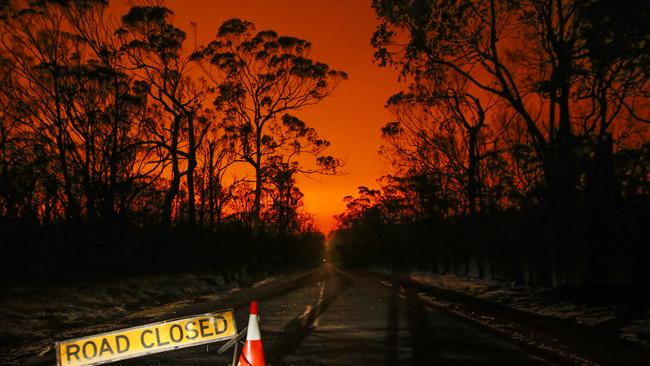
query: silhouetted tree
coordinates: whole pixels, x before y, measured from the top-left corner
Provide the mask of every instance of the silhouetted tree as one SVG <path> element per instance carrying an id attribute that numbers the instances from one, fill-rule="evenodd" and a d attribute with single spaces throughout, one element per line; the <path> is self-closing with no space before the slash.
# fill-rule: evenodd
<path id="1" fill-rule="evenodd" d="M 124 41 L 124 49 L 133 65 L 137 68 L 138 77 L 146 83 L 150 97 L 160 105 L 162 112 L 169 115 L 169 123 L 162 122 L 167 118 L 163 116 L 151 126 L 152 142 L 156 147 L 164 151 L 163 159 L 169 159 L 172 174 L 171 181 L 163 206 L 163 220 L 168 226 L 171 222 L 173 202 L 179 191 L 182 175 L 186 176 L 188 195 L 188 218 L 190 225 L 194 225 L 196 219 L 194 173 L 197 164 L 196 159 L 197 148 L 208 128 L 207 121 L 197 118 L 204 95 L 201 84 L 190 79 L 189 59 L 183 56 L 182 48 L 186 37 L 185 32 L 171 24 L 170 18 L 173 13 L 170 9 L 159 6 L 134 6 L 122 17 L 123 27 L 118 33 Z M 181 159 L 186 159 L 186 169 L 182 170 Z"/>
<path id="2" fill-rule="evenodd" d="M 33 190 L 43 196 L 34 205 L 37 210 L 43 205 L 48 222 L 56 211 L 57 202 L 64 205 L 66 218 L 76 220 L 84 217 L 89 220 L 114 217 L 118 212 L 126 211 L 131 197 L 137 192 L 139 182 L 146 179 L 146 172 L 134 166 L 134 160 L 141 158 L 137 142 L 141 131 L 136 124 L 131 123 L 143 108 L 143 95 L 133 86 L 132 78 L 124 73 L 121 57 L 113 38 L 113 31 L 105 20 L 106 3 L 98 1 L 62 4 L 55 2 L 34 3 L 24 8 L 16 7 L 2 24 L 4 29 L 3 45 L 5 65 L 10 65 L 12 82 L 4 86 L 1 92 L 13 107 L 7 117 L 21 125 L 22 147 L 31 153 L 40 172 L 34 175 L 40 178 Z M 63 198 L 58 196 L 60 186 L 64 194 Z"/>
<path id="3" fill-rule="evenodd" d="M 66 106 L 64 102 L 64 85 L 68 80 L 75 40 L 64 28 L 65 16 L 57 4 L 32 5 L 26 8 L 12 8 L 6 19 L 2 22 L 2 37 L 5 62 L 14 70 L 14 84 L 3 90 L 7 98 L 16 100 L 24 105 L 16 107 L 14 118 L 27 126 L 34 134 L 31 139 L 38 144 L 38 149 L 55 158 L 47 167 L 47 174 L 58 175 L 65 197 L 65 217 L 69 219 L 79 219 L 81 215 L 79 199 L 77 192 L 78 187 L 71 162 L 72 156 L 71 148 L 75 146 L 72 132 L 68 127 L 70 122 L 66 117 Z"/>
<path id="4" fill-rule="evenodd" d="M 281 237 L 285 237 L 289 233 L 297 232 L 300 226 L 299 217 L 299 210 L 303 204 L 302 201 L 303 194 L 296 185 L 295 174 L 298 166 L 298 162 L 284 163 L 281 156 L 276 156 L 269 159 L 265 167 L 267 192 L 270 202 L 264 216 L 268 217 L 264 220 L 275 224 L 275 230 Z"/>
<path id="5" fill-rule="evenodd" d="M 322 155 L 329 143 L 287 111 L 316 102 L 331 92 L 342 75 L 298 56 L 296 51 L 277 52 L 277 56 L 294 53 L 293 58 L 274 65 L 293 65 L 289 76 L 268 80 L 267 90 L 286 87 L 306 98 L 291 105 L 278 105 L 264 123 L 273 129 L 265 132 L 262 159 L 264 206 L 262 212 L 270 226 L 277 225 L 277 231 L 259 231 L 251 240 L 256 192 L 242 168 L 241 140 L 234 134 L 232 119 L 221 120 L 221 112 L 203 106 L 204 98 L 220 94 L 218 88 L 208 88 L 204 78 L 193 72 L 185 32 L 172 23 L 172 10 L 152 3 L 133 6 L 120 18 L 114 18 L 106 0 L 0 1 L 0 211 L 0 271 L 11 276 L 65 276 L 81 270 L 87 273 L 151 270 L 154 262 L 171 270 L 213 265 L 208 261 L 218 249 L 220 257 L 233 264 L 259 250 L 268 251 L 268 269 L 280 263 L 295 266 L 321 258 L 323 235 L 313 235 L 313 221 L 303 210 L 301 194 L 295 182 L 295 173 L 332 172 L 339 164 L 336 159 Z M 296 159 L 305 152 L 317 157 L 317 168 L 304 168 Z M 175 258 L 199 251 L 206 254 L 189 267 Z M 282 250 L 276 250 L 281 242 L 297 254 L 288 261 Z M 190 227 L 171 223 L 187 222 Z"/>
<path id="6" fill-rule="evenodd" d="M 450 80 L 460 79 L 471 88 L 494 98 L 501 108 L 509 108 L 515 115 L 509 128 L 515 131 L 503 131 L 516 144 L 507 148 L 518 166 L 527 165 L 526 174 L 535 177 L 537 168 L 542 172 L 548 230 L 545 241 L 550 261 L 546 276 L 548 280 L 569 277 L 576 258 L 566 260 L 567 252 L 578 253 L 579 246 L 576 242 L 583 225 L 576 217 L 584 206 L 601 212 L 588 215 L 597 226 L 606 221 L 604 213 L 612 209 L 612 204 L 593 204 L 605 200 L 611 201 L 615 191 L 613 145 L 639 146 L 632 135 L 645 127 L 648 97 L 647 70 L 648 52 L 646 42 L 650 29 L 641 20 L 650 8 L 647 2 L 627 2 L 624 7 L 610 2 L 538 0 L 507 1 L 493 0 L 482 2 L 469 1 L 373 0 L 373 7 L 382 21 L 370 41 L 376 49 L 375 56 L 382 66 L 391 65 L 399 69 L 403 78 L 418 83 L 427 83 L 440 93 L 444 93 Z"/>
<path id="7" fill-rule="evenodd" d="M 593 131 L 587 122 L 601 111 L 620 123 L 626 120 L 600 106 L 594 91 L 602 89 L 602 83 L 588 81 L 594 78 L 603 80 L 603 64 L 629 65 L 631 72 L 612 69 L 610 74 L 622 78 L 613 83 L 605 83 L 612 96 L 616 89 L 622 100 L 628 100 L 612 110 L 633 106 L 642 93 L 628 93 L 625 86 L 628 81 L 638 92 L 639 82 L 645 84 L 646 78 L 642 76 L 638 54 L 644 43 L 639 40 L 648 34 L 646 28 L 636 23 L 627 30 L 601 16 L 611 5 L 595 5 L 590 2 L 537 0 L 525 1 L 447 2 L 441 1 L 375 0 L 372 4 L 382 21 L 371 41 L 377 50 L 376 56 L 382 65 L 392 64 L 400 68 L 402 75 L 418 79 L 423 78 L 442 82 L 452 76 L 464 78 L 473 86 L 497 97 L 515 111 L 528 132 L 530 143 L 543 169 L 547 190 L 546 198 L 560 222 L 566 222 L 575 203 L 580 171 L 577 154 L 583 139 Z M 646 14 L 648 5 L 636 1 L 623 11 L 630 14 Z M 598 55 L 600 51 L 626 49 L 636 52 L 615 52 L 611 62 Z M 627 32 L 632 36 L 632 45 L 621 47 L 624 37 L 611 37 L 614 33 L 623 35 Z M 629 116 L 639 117 L 633 108 L 628 108 Z M 639 16 L 626 15 L 633 20 Z M 399 41 L 404 35 L 407 43 Z M 584 99 L 594 100 L 592 105 Z M 606 40 L 602 47 L 596 45 Z M 607 122 L 600 126 L 607 129 Z"/>
<path id="8" fill-rule="evenodd" d="M 386 125 L 382 130 L 382 135 L 387 144 L 381 151 L 386 154 L 390 154 L 393 165 L 398 169 L 427 174 L 441 173 L 445 186 L 449 188 L 448 197 L 458 196 L 458 200 L 465 202 L 464 206 L 474 221 L 482 202 L 481 195 L 484 185 L 482 178 L 485 169 L 480 169 L 481 164 L 485 166 L 484 160 L 497 154 L 497 141 L 493 138 L 489 138 L 491 129 L 486 127 L 486 109 L 478 98 L 463 89 L 461 85 L 450 85 L 446 90 L 428 90 L 425 85 L 413 85 L 410 92 L 397 94 L 390 98 L 387 106 L 398 120 Z"/>
<path id="9" fill-rule="evenodd" d="M 262 206 L 264 183 L 271 173 L 266 171 L 267 161 L 282 156 L 292 160 L 300 154 L 309 153 L 316 157 L 316 168 L 310 169 L 295 168 L 303 173 L 333 173 L 340 164 L 338 160 L 322 154 L 329 143 L 319 138 L 314 129 L 307 127 L 304 122 L 290 114 L 306 106 L 315 104 L 327 97 L 346 76 L 343 72 L 330 69 L 328 65 L 309 59 L 311 43 L 294 37 L 280 36 L 272 30 L 256 32 L 252 23 L 236 19 L 223 22 L 219 29 L 216 40 L 194 54 L 195 59 L 208 61 L 207 65 L 203 64 L 206 74 L 214 83 L 217 90 L 216 107 L 224 112 L 227 132 L 238 145 L 237 150 L 241 160 L 245 161 L 254 171 L 254 189 L 253 224 L 258 227 Z"/>
<path id="10" fill-rule="evenodd" d="M 201 158 L 199 162 L 201 169 L 201 184 L 202 188 L 200 194 L 201 199 L 202 213 L 207 210 L 209 225 L 221 226 L 225 210 L 228 203 L 234 198 L 234 189 L 242 181 L 233 174 L 229 182 L 227 175 L 230 171 L 232 166 L 237 163 L 237 157 L 233 147 L 222 128 L 221 124 L 213 124 L 210 129 L 210 132 L 206 135 L 205 142 L 201 147 Z"/>
<path id="11" fill-rule="evenodd" d="M 586 172 L 586 196 L 588 208 L 600 215 L 613 211 L 620 197 L 620 187 L 615 172 L 614 146 L 621 143 L 621 136 L 636 133 L 635 122 L 639 121 L 649 123 L 648 104 L 650 57 L 647 42 L 650 32 L 647 20 L 650 15 L 650 6 L 645 2 L 604 0 L 586 2 L 580 9 L 583 20 L 578 30 L 579 36 L 584 43 L 585 63 L 580 65 L 581 83 L 585 91 L 580 95 L 590 103 L 589 114 L 585 117 L 584 124 L 590 149 Z M 603 224 L 595 221 L 596 225 Z"/>
<path id="12" fill-rule="evenodd" d="M 73 30 L 88 48 L 86 64 L 79 64 L 76 72 L 79 83 L 83 83 L 78 90 L 70 89 L 70 94 L 87 95 L 75 112 L 79 121 L 86 117 L 89 128 L 84 128 L 88 149 L 94 157 L 85 164 L 84 182 L 86 186 L 98 185 L 95 189 L 101 215 L 104 219 L 110 219 L 129 210 L 131 200 L 136 196 L 143 185 L 151 183 L 148 168 L 141 169 L 134 163 L 138 160 L 147 160 L 148 151 L 139 144 L 143 131 L 139 122 L 145 109 L 146 95 L 127 71 L 123 53 L 120 49 L 120 45 L 114 34 L 117 26 L 107 11 L 108 1 L 79 1 L 62 8 Z M 101 156 L 91 152 L 93 148 L 102 150 Z M 92 167 L 93 159 L 98 168 Z M 98 179 L 104 182 L 92 182 Z M 94 206 L 91 201 L 87 206 Z"/>

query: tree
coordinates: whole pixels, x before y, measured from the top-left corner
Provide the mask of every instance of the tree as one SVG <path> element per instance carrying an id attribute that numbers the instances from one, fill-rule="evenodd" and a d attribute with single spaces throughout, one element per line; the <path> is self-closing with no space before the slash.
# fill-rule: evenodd
<path id="1" fill-rule="evenodd" d="M 234 191 L 241 180 L 234 175 L 231 182 L 227 182 L 227 174 L 232 166 L 237 162 L 237 158 L 231 143 L 224 132 L 223 133 L 221 124 L 213 124 L 201 148 L 201 158 L 199 163 L 201 168 L 201 197 L 202 213 L 207 210 L 209 225 L 221 226 L 225 209 L 228 204 L 234 197 Z"/>
<path id="2" fill-rule="evenodd" d="M 602 214 L 613 209 L 620 198 L 620 182 L 617 182 L 614 160 L 614 147 L 622 141 L 621 136 L 633 134 L 638 130 L 633 123 L 639 121 L 649 123 L 648 106 L 650 55 L 646 41 L 650 35 L 650 28 L 646 20 L 650 17 L 650 6 L 642 1 L 589 1 L 580 9 L 584 20 L 579 29 L 580 38 L 584 40 L 584 46 L 587 62 L 580 70 L 583 76 L 581 82 L 585 90 L 582 97 L 590 103 L 590 114 L 584 118 L 585 130 L 589 133 L 588 142 L 592 147 L 593 157 L 586 170 L 586 194 L 587 204 L 592 211 Z"/>
<path id="3" fill-rule="evenodd" d="M 509 148 L 518 167 L 525 160 L 527 176 L 543 176 L 543 201 L 546 226 L 544 242 L 546 267 L 540 269 L 540 277 L 550 280 L 575 275 L 575 265 L 580 235 L 586 228 L 576 217 L 584 207 L 589 209 L 592 225 L 602 227 L 613 205 L 598 202 L 615 193 L 613 146 L 634 143 L 631 131 L 643 129 L 638 125 L 647 123 L 648 86 L 647 81 L 647 41 L 650 31 L 641 18 L 650 8 L 648 2 L 628 2 L 626 8 L 610 2 L 547 0 L 432 1 L 424 0 L 373 0 L 373 7 L 382 21 L 370 41 L 376 49 L 375 57 L 383 67 L 390 65 L 400 69 L 402 77 L 418 83 L 423 80 L 434 85 L 434 90 L 444 90 L 449 80 L 461 79 L 471 87 L 495 98 L 502 108 L 506 107 L 516 114 L 506 134 L 518 143 Z M 627 18 L 631 26 L 618 24 Z M 619 17 L 610 17 L 616 13 L 625 14 Z"/>
<path id="4" fill-rule="evenodd" d="M 150 97 L 160 106 L 159 119 L 150 125 L 151 144 L 161 151 L 162 160 L 168 161 L 171 166 L 171 181 L 163 205 L 163 222 L 167 225 L 171 224 L 173 202 L 177 197 L 181 183 L 181 178 L 185 175 L 188 191 L 188 217 L 190 225 L 194 226 L 196 218 L 194 174 L 197 163 L 197 149 L 208 130 L 208 120 L 197 118 L 205 94 L 201 83 L 195 83 L 190 77 L 189 58 L 182 56 L 182 49 L 186 36 L 185 32 L 170 23 L 171 9 L 159 6 L 134 6 L 122 18 L 123 27 L 118 32 L 124 43 L 123 47 L 133 65 L 137 70 L 139 78 L 145 83 Z M 186 168 L 182 171 L 181 158 L 186 160 Z"/>
<path id="5" fill-rule="evenodd" d="M 285 163 L 280 156 L 276 155 L 270 159 L 265 167 L 266 177 L 266 184 L 270 203 L 265 213 L 266 219 L 265 221 L 274 223 L 276 227 L 276 232 L 279 236 L 284 237 L 289 233 L 297 232 L 300 227 L 299 216 L 299 210 L 303 204 L 302 199 L 304 195 L 296 185 L 295 177 L 295 173 L 298 163 Z"/>
<path id="6" fill-rule="evenodd" d="M 415 84 L 430 84 L 432 90 L 443 93 L 451 81 L 460 79 L 468 85 L 473 95 L 485 94 L 495 99 L 499 110 L 507 110 L 514 115 L 503 134 L 510 161 L 505 161 L 521 195 L 531 206 L 537 203 L 537 187 L 530 188 L 529 182 L 536 183 L 541 176 L 545 228 L 543 242 L 545 263 L 540 265 L 540 278 L 558 281 L 577 276 L 575 263 L 584 262 L 585 273 L 597 274 L 598 270 L 584 254 L 583 234 L 594 231 L 588 225 L 603 228 L 615 211 L 619 193 L 615 175 L 616 149 L 639 146 L 644 140 L 648 121 L 648 39 L 650 30 L 645 21 L 650 9 L 648 2 L 535 0 L 443 1 L 411 0 L 373 0 L 373 6 L 381 21 L 371 41 L 376 50 L 375 56 L 380 65 L 398 67 L 403 78 Z M 613 236 L 602 231 L 600 237 Z"/>
<path id="7" fill-rule="evenodd" d="M 85 203 L 87 216 L 91 221 L 97 215 L 106 221 L 127 215 L 132 201 L 150 181 L 150 172 L 156 169 L 139 163 L 149 159 L 150 151 L 142 147 L 143 127 L 140 122 L 146 114 L 146 92 L 131 74 L 127 73 L 127 64 L 119 43 L 114 34 L 118 28 L 113 18 L 107 14 L 107 1 L 88 1 L 71 4 L 61 9 L 83 46 L 76 49 L 79 55 L 70 68 L 69 75 L 74 82 L 65 85 L 64 94 L 67 115 L 73 129 L 83 143 L 84 153 L 72 155 L 82 157 L 78 164 L 82 173 L 82 184 L 86 193 Z"/>
<path id="8" fill-rule="evenodd" d="M 372 5 L 382 20 L 371 41 L 377 50 L 375 55 L 382 65 L 390 64 L 400 68 L 403 76 L 418 79 L 432 79 L 440 83 L 450 77 L 462 77 L 473 86 L 495 96 L 515 111 L 527 130 L 530 142 L 542 167 L 547 190 L 546 198 L 560 222 L 565 220 L 574 206 L 580 171 L 577 156 L 582 139 L 593 130 L 586 121 L 604 112 L 611 121 L 622 121 L 597 102 L 590 106 L 584 99 L 598 100 L 593 91 L 599 90 L 592 76 L 603 75 L 602 68 L 595 62 L 603 51 L 629 48 L 637 52 L 615 52 L 616 65 L 637 65 L 642 36 L 648 36 L 647 27 L 638 26 L 638 21 L 627 30 L 617 28 L 603 10 L 612 10 L 613 5 L 600 5 L 587 1 L 559 1 L 551 0 L 505 1 L 494 0 L 483 2 L 464 1 L 456 2 L 433 1 L 375 0 Z M 608 69 L 620 79 L 607 85 L 620 93 L 626 83 L 637 86 L 644 79 L 638 67 L 631 67 L 635 71 L 623 73 Z M 634 14 L 646 14 L 648 4 L 635 2 L 621 11 L 628 14 L 626 18 L 638 19 Z M 619 103 L 635 117 L 633 99 L 627 99 L 629 103 Z M 632 34 L 632 46 L 621 46 L 628 41 L 614 36 Z M 625 91 L 618 96 L 629 95 Z"/>
<path id="9" fill-rule="evenodd" d="M 389 99 L 388 107 L 398 120 L 388 123 L 382 130 L 382 136 L 387 144 L 381 151 L 391 157 L 393 165 L 403 174 L 407 171 L 433 176 L 437 173 L 441 173 L 442 184 L 449 188 L 448 197 L 459 196 L 470 216 L 475 220 L 482 202 L 481 195 L 484 185 L 481 177 L 485 175 L 484 169 L 480 169 L 485 159 L 497 154 L 497 139 L 489 137 L 494 134 L 491 127 L 486 124 L 487 113 L 491 106 L 485 107 L 478 98 L 466 90 L 462 83 L 448 83 L 445 90 L 429 90 L 428 85 L 420 83 L 412 85 L 408 93 L 400 92 Z"/>
<path id="10" fill-rule="evenodd" d="M 2 22 L 3 30 L 2 40 L 5 60 L 15 72 L 15 84 L 3 89 L 6 98 L 15 100 L 24 106 L 17 106 L 13 117 L 34 134 L 32 140 L 37 142 L 38 148 L 54 158 L 48 162 L 48 173 L 56 176 L 55 181 L 63 187 L 65 207 L 64 218 L 77 220 L 81 216 L 79 199 L 76 190 L 77 184 L 71 162 L 71 149 L 74 145 L 68 126 L 69 122 L 66 118 L 63 91 L 67 70 L 71 59 L 74 39 L 62 28 L 66 18 L 58 6 L 49 4 L 42 6 L 36 5 L 25 8 L 15 7 L 10 9 L 6 19 Z M 31 108 L 26 108 L 27 101 L 31 101 Z"/>
<path id="11" fill-rule="evenodd" d="M 3 45 L 3 60 L 12 70 L 12 83 L 4 85 L 0 91 L 12 106 L 7 117 L 20 125 L 22 148 L 31 153 L 39 180 L 33 188 L 41 203 L 34 203 L 35 208 L 44 207 L 46 221 L 57 215 L 59 202 L 64 205 L 64 218 L 75 220 L 85 218 L 90 221 L 114 218 L 117 213 L 124 213 L 138 188 L 138 182 L 146 179 L 146 172 L 133 164 L 141 152 L 137 142 L 141 131 L 134 122 L 143 108 L 142 94 L 134 87 L 132 78 L 124 73 L 121 56 L 113 38 L 113 31 L 105 13 L 106 4 L 103 0 L 60 4 L 56 2 L 36 2 L 32 4 L 18 4 L 10 10 L 2 24 L 4 30 Z M 62 188 L 63 198 L 58 194 Z"/>
<path id="12" fill-rule="evenodd" d="M 316 157 L 316 168 L 304 168 L 300 165 L 293 165 L 294 171 L 307 174 L 320 173 L 333 173 L 341 165 L 337 159 L 323 154 L 329 142 L 318 137 L 314 129 L 307 127 L 305 122 L 290 114 L 304 107 L 318 103 L 331 94 L 341 81 L 347 77 L 345 73 L 330 69 L 328 65 L 309 59 L 311 43 L 294 37 L 280 36 L 275 32 L 268 30 L 255 33 L 254 24 L 238 19 L 231 19 L 223 23 L 219 28 L 217 39 L 195 53 L 192 58 L 201 61 L 207 76 L 214 82 L 217 95 L 214 103 L 225 115 L 226 130 L 232 140 L 236 141 L 239 158 L 252 168 L 254 176 L 253 224 L 259 226 L 265 181 L 273 173 L 267 168 L 269 160 L 276 160 L 281 156 L 293 161 L 301 154 L 307 153 Z M 289 160 L 284 163 L 292 165 Z"/>

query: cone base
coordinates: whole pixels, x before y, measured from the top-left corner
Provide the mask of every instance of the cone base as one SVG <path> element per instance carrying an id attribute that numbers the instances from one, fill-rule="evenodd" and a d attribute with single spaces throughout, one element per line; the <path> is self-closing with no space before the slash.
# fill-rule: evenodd
<path id="1" fill-rule="evenodd" d="M 261 340 L 247 340 L 242 351 L 239 361 L 238 365 L 243 366 L 265 366 L 265 362 L 262 344 Z"/>

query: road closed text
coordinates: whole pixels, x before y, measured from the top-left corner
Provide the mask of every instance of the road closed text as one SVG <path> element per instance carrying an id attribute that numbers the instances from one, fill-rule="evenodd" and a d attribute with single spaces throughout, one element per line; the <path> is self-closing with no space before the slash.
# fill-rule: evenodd
<path id="1" fill-rule="evenodd" d="M 57 343 L 56 347 L 57 357 L 57 365 L 62 366 L 70 366 L 93 365 L 124 359 L 137 357 L 155 353 L 228 339 L 235 337 L 237 333 L 233 312 L 229 310 L 224 312 L 213 313 L 151 324 Z"/>

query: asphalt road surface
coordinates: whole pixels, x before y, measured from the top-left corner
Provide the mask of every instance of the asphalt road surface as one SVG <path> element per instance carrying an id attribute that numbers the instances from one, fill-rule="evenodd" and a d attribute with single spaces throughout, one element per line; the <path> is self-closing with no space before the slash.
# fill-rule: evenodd
<path id="1" fill-rule="evenodd" d="M 517 346 L 491 333 L 456 318 L 443 311 L 427 306 L 414 292 L 359 275 L 324 266 L 320 273 L 307 283 L 260 300 L 261 329 L 267 364 L 272 365 L 530 365 L 549 364 L 543 360 L 533 357 Z M 121 365 L 229 365 L 233 352 L 220 355 L 216 351 L 222 344 L 211 344 L 158 354 L 115 363 Z M 247 326 L 248 308 L 244 306 L 235 309 L 238 328 L 242 329 Z M 206 310 L 218 310 L 218 304 L 202 303 L 193 308 L 185 309 L 185 313 L 200 313 Z"/>

